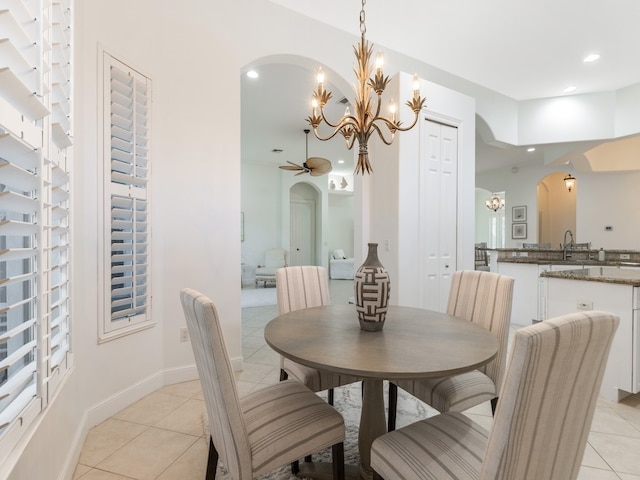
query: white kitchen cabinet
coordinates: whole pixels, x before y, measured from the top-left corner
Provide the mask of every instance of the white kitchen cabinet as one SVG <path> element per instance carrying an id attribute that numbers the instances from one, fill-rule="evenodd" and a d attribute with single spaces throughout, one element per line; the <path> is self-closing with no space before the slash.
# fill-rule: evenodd
<path id="1" fill-rule="evenodd" d="M 627 395 L 640 392 L 640 362 L 638 349 L 640 345 L 639 320 L 638 301 L 640 288 L 630 285 L 602 282 L 586 281 L 562 278 L 541 277 L 541 298 L 546 304 L 546 319 L 581 310 L 598 310 L 612 313 L 620 317 L 620 323 L 612 344 L 600 393 L 604 397 L 613 401 L 619 401 Z"/>
<path id="2" fill-rule="evenodd" d="M 524 326 L 529 325 L 542 318 L 541 309 L 544 306 L 539 305 L 538 285 L 540 272 L 551 269 L 551 265 L 540 265 L 533 263 L 522 263 L 498 262 L 498 273 L 514 278 L 514 282 L 511 323 Z"/>

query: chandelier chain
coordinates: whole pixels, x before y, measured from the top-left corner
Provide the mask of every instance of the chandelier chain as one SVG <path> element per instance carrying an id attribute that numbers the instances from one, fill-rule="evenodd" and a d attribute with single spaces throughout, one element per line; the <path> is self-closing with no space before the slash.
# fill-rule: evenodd
<path id="1" fill-rule="evenodd" d="M 362 7 L 360 13 L 360 31 L 363 37 L 366 33 L 365 14 L 365 9 L 366 0 L 362 0 Z"/>

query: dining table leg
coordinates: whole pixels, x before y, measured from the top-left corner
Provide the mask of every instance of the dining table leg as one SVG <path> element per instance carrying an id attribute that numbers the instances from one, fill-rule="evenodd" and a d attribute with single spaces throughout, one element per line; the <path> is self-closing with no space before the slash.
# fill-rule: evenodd
<path id="1" fill-rule="evenodd" d="M 365 379 L 363 382 L 363 395 L 358 442 L 360 458 L 360 477 L 367 480 L 372 479 L 373 473 L 370 463 L 370 457 L 371 445 L 376 438 L 386 433 L 386 425 L 384 403 L 383 384 L 383 380 L 373 379 Z"/>

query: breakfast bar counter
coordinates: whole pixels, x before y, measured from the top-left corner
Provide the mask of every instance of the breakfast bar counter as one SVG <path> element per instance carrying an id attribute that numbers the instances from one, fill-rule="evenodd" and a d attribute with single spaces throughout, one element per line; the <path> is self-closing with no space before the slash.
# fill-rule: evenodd
<path id="1" fill-rule="evenodd" d="M 627 285 L 636 287 L 640 287 L 640 268 L 625 268 L 606 266 L 594 267 L 554 271 L 544 271 L 540 273 L 540 277 L 558 278 L 583 281 L 609 283 Z"/>
<path id="2" fill-rule="evenodd" d="M 640 268 L 600 267 L 540 272 L 539 304 L 542 312 L 541 321 L 578 310 L 596 310 L 610 312 L 620 317 L 620 323 L 612 344 L 604 376 L 600 394 L 604 397 L 617 402 L 628 395 L 640 392 Z"/>

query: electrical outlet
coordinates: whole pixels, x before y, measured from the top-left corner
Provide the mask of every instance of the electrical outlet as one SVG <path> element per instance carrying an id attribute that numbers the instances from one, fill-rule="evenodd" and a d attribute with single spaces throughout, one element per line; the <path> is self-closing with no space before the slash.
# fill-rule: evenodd
<path id="1" fill-rule="evenodd" d="M 623 260 L 629 260 L 630 258 L 630 254 L 625 254 L 621 253 L 620 255 L 620 259 Z"/>
<path id="2" fill-rule="evenodd" d="M 181 329 L 180 327 L 180 342 L 185 342 L 189 341 L 189 337 L 188 330 L 186 327 L 182 327 Z"/>
<path id="3" fill-rule="evenodd" d="M 577 304 L 577 309 L 580 310 L 593 310 L 593 303 L 594 302 L 590 301 L 579 300 Z"/>

